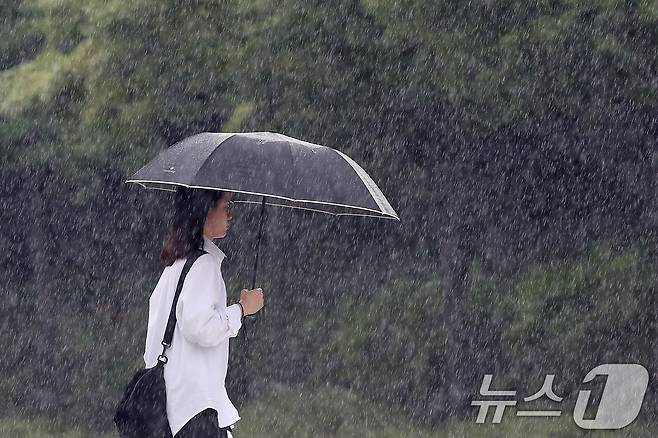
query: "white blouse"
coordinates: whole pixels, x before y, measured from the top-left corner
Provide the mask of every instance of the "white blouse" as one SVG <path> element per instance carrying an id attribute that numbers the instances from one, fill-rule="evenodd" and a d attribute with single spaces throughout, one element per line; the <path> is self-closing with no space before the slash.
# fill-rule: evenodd
<path id="1" fill-rule="evenodd" d="M 225 387 L 229 350 L 229 338 L 237 335 L 241 325 L 241 310 L 238 304 L 226 306 L 226 288 L 220 269 L 225 255 L 211 240 L 204 237 L 204 249 L 207 253 L 197 259 L 186 276 L 176 309 L 177 322 L 171 346 L 165 351 L 168 361 L 164 368 L 167 402 L 167 414 L 173 436 L 195 415 L 209 407 L 218 411 L 218 421 L 220 428 L 231 425 L 240 419 L 238 412 L 229 399 Z M 172 265 L 165 268 L 149 300 L 149 314 L 144 361 L 147 368 L 157 365 L 157 357 L 162 351 L 162 342 L 177 285 L 185 260 L 180 258 Z"/>

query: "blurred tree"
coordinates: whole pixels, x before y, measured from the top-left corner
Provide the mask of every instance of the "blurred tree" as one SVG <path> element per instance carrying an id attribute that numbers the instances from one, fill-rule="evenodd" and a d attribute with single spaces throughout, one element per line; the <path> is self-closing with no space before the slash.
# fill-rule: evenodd
<path id="1" fill-rule="evenodd" d="M 462 270 L 473 256 L 493 262 L 492 254 L 504 253 L 496 267 L 506 269 L 537 255 L 560 257 L 603 235 L 622 241 L 642 233 L 642 225 L 628 219 L 637 216 L 648 198 L 638 190 L 647 179 L 636 165 L 644 162 L 652 147 L 656 88 L 652 86 L 656 59 L 650 48 L 655 43 L 656 8 L 646 2 L 607 2 L 603 3 L 554 1 L 518 2 L 395 2 L 363 1 L 365 9 L 380 23 L 391 46 L 406 50 L 394 59 L 407 59 L 407 75 L 398 75 L 398 89 L 412 91 L 398 96 L 396 126 L 406 127 L 401 136 L 414 139 L 416 155 L 424 158 L 419 166 L 430 176 L 424 185 L 423 200 L 413 204 L 435 206 L 423 229 L 434 239 L 449 287 L 445 309 L 454 326 L 452 333 L 464 332 L 463 292 L 470 276 Z M 454 376 L 467 375 L 464 339 L 449 343 L 447 357 L 459 358 L 448 364 Z M 464 386 L 457 379 L 448 379 L 451 406 L 465 407 Z"/>
<path id="2" fill-rule="evenodd" d="M 588 371 L 601 363 L 628 363 L 651 364 L 652 327 L 653 309 L 645 306 L 649 300 L 655 278 L 655 268 L 645 254 L 637 250 L 615 251 L 610 247 L 602 245 L 592 249 L 588 254 L 578 259 L 549 266 L 539 266 L 522 275 L 498 307 L 499 319 L 507 322 L 500 345 L 508 355 L 505 376 L 519 387 L 531 389 L 549 373 L 559 376 L 556 389 L 564 393 L 576 391 Z"/>

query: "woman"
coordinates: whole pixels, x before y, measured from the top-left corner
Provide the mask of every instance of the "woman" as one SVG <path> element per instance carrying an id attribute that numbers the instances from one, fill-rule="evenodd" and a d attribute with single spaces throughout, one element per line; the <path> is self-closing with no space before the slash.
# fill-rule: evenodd
<path id="1" fill-rule="evenodd" d="M 163 245 L 160 257 L 165 268 L 150 298 L 148 328 L 144 358 L 147 368 L 154 366 L 162 349 L 161 345 L 179 278 L 187 257 L 199 247 L 208 252 L 196 260 L 186 276 L 176 309 L 177 324 L 173 336 L 172 345 L 166 351 L 168 362 L 164 368 L 167 402 L 167 414 L 172 433 L 176 438 L 197 437 L 227 437 L 230 426 L 241 418 L 229 399 L 225 387 L 230 338 L 238 334 L 243 317 L 258 312 L 263 306 L 262 289 L 241 290 L 239 303 L 227 306 L 226 288 L 220 270 L 225 255 L 211 240 L 226 237 L 232 217 L 230 209 L 231 194 L 227 192 L 179 188 L 176 194 L 174 216 Z"/>

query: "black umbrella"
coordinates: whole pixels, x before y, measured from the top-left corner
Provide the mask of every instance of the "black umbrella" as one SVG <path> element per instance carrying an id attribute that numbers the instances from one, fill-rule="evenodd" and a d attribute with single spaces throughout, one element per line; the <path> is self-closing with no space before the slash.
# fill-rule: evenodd
<path id="1" fill-rule="evenodd" d="M 310 143 L 280 134 L 265 132 L 243 133 L 210 133 L 206 132 L 189 137 L 164 150 L 126 182 L 141 184 L 144 188 L 175 191 L 178 186 L 203 189 L 227 191 L 242 194 L 237 202 L 262 204 L 252 284 L 255 288 L 259 244 L 262 232 L 263 214 L 265 205 L 307 210 L 338 216 L 363 216 L 399 220 L 398 216 L 376 184 L 360 166 L 345 154 L 328 147 Z"/>

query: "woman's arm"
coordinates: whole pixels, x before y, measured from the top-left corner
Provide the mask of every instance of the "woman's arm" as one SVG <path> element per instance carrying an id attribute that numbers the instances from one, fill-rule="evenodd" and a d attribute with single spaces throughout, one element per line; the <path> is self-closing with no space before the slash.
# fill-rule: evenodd
<path id="1" fill-rule="evenodd" d="M 186 277 L 177 307 L 177 321 L 183 335 L 188 341 L 204 347 L 216 346 L 230 337 L 236 336 L 241 326 L 241 310 L 239 305 L 226 306 L 226 290 L 220 279 L 219 267 L 214 257 L 210 253 L 200 257 L 194 264 Z"/>

